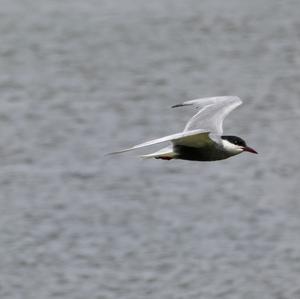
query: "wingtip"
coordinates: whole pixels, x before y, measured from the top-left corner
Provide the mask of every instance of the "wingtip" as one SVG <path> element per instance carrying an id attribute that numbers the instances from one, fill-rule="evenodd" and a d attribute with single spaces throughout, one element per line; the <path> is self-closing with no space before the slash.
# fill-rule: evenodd
<path id="1" fill-rule="evenodd" d="M 174 108 L 183 106 L 183 104 L 178 104 L 171 106 L 171 108 Z"/>
<path id="2" fill-rule="evenodd" d="M 171 106 L 171 108 L 175 108 L 179 107 L 192 105 L 193 104 L 181 103 L 179 104 L 178 104 Z"/>
<path id="3" fill-rule="evenodd" d="M 109 156 L 113 155 L 120 154 L 127 151 L 127 149 L 123 150 L 117 151 L 106 153 L 105 152 L 105 156 Z"/>
<path id="4" fill-rule="evenodd" d="M 104 156 L 110 156 L 118 153 L 116 152 L 107 152 L 109 153 L 105 153 Z"/>

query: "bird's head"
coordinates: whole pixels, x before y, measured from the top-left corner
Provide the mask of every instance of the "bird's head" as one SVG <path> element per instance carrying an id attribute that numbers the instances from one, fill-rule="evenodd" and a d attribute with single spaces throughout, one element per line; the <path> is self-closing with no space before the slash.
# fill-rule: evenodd
<path id="1" fill-rule="evenodd" d="M 241 153 L 245 151 L 257 154 L 257 152 L 252 148 L 248 146 L 247 145 L 245 141 L 239 137 L 235 136 L 221 136 L 222 142 L 222 144 L 225 150 L 233 155 Z"/>

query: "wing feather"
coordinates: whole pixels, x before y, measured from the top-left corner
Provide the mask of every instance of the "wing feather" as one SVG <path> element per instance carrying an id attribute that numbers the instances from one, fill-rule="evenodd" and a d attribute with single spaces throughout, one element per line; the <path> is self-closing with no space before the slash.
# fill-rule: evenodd
<path id="1" fill-rule="evenodd" d="M 204 98 L 188 101 L 178 105 L 172 107 L 189 106 L 193 106 L 196 108 L 200 109 L 188 122 L 184 128 L 184 132 L 197 129 L 201 129 L 216 135 L 223 135 L 223 121 L 228 114 L 237 107 L 243 103 L 240 98 L 236 96 L 222 96 L 220 97 L 216 97 Z"/>
<path id="2" fill-rule="evenodd" d="M 148 141 L 134 146 L 130 148 L 110 153 L 111 154 L 116 154 L 125 152 L 145 147 L 157 144 L 164 142 L 170 141 L 174 144 L 186 145 L 187 146 L 201 147 L 204 143 L 211 142 L 213 141 L 208 137 L 209 133 L 202 130 L 193 130 L 191 131 L 178 133 L 170 135 L 160 138 Z"/>

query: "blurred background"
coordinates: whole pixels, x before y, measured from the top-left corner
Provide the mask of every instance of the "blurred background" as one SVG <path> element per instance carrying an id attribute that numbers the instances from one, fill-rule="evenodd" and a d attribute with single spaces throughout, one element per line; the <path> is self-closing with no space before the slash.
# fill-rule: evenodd
<path id="1" fill-rule="evenodd" d="M 231 1 L 191 0 L 179 1 L 163 0 L 141 1 L 77 0 L 67 1 L 2 0 L 0 15 L 0 246 L 0 298 L 66 298 L 129 299 L 154 298 L 291 299 L 300 298 L 300 134 L 300 35 L 299 2 L 273 0 Z M 187 109 L 169 109 L 173 105 L 192 98 L 218 95 L 239 95 L 245 103 L 225 120 L 225 133 L 242 136 L 260 155 L 243 154 L 227 160 L 211 163 L 178 161 L 140 160 L 134 152 L 116 156 L 104 156 L 107 152 L 180 131 L 194 111 Z M 141 152 L 152 152 L 152 147 Z"/>

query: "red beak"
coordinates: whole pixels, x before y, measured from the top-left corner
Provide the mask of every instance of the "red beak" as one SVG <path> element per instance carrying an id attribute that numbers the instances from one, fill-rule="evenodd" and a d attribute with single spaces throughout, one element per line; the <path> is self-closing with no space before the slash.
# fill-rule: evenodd
<path id="1" fill-rule="evenodd" d="M 256 152 L 253 148 L 246 146 L 244 148 L 243 146 L 243 151 L 246 151 L 251 153 L 258 154 L 257 151 Z"/>

